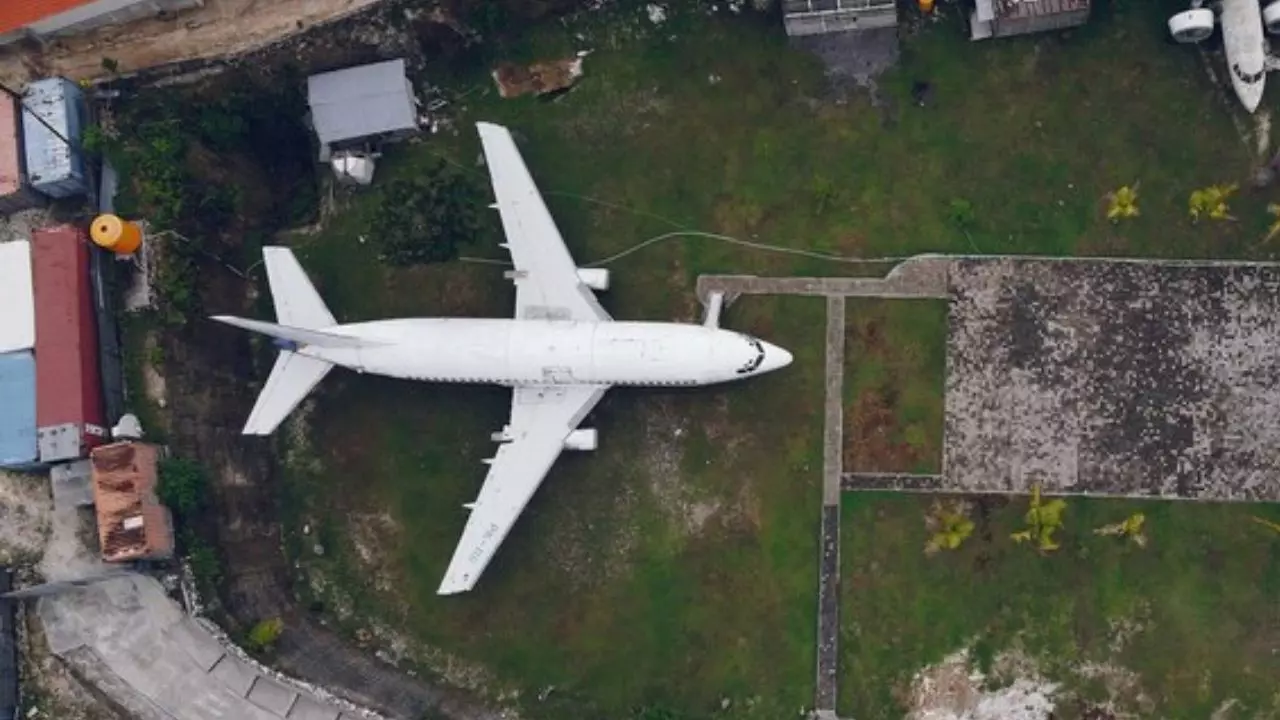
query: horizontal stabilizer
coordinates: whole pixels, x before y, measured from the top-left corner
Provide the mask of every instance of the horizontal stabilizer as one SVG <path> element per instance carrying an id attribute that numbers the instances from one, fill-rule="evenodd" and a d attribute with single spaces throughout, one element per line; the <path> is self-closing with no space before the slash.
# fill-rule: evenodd
<path id="1" fill-rule="evenodd" d="M 232 316 L 212 316 L 212 320 L 301 345 L 311 345 L 331 348 L 358 347 L 372 343 L 332 331 L 313 330 L 287 326 Z"/>
<path id="2" fill-rule="evenodd" d="M 242 432 L 246 435 L 270 435 L 278 426 L 328 373 L 332 366 L 325 361 L 297 354 L 288 350 L 280 352 L 265 386 L 259 396 Z"/>

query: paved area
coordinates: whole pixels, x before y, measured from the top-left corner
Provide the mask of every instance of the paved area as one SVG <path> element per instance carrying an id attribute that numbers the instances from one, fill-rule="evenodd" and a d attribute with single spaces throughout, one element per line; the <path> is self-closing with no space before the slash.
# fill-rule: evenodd
<path id="1" fill-rule="evenodd" d="M 51 649 L 135 717 L 150 720 L 349 720 L 370 716 L 321 698 L 315 693 L 266 671 L 224 644 L 205 623 L 185 614 L 166 594 L 156 579 L 134 574 L 38 601 L 38 610 Z"/>
<path id="2" fill-rule="evenodd" d="M 727 301 L 739 295 L 749 294 L 900 298 L 949 298 L 948 271 L 953 259 L 946 256 L 922 255 L 902 261 L 882 277 L 827 277 L 815 278 L 793 277 L 765 277 L 741 275 L 704 275 L 699 277 L 696 285 L 698 297 L 704 300 L 709 292 L 720 291 L 725 293 Z"/>
<path id="3" fill-rule="evenodd" d="M 1027 493 L 1035 482 L 1050 492 L 1215 500 L 1280 501 L 1280 344 L 1280 264 L 1002 258 L 960 258 L 951 264 L 943 470 L 946 486 L 958 491 Z"/>
<path id="4" fill-rule="evenodd" d="M 43 48 L 33 47 L 10 48 L 0 54 L 0 83 L 19 84 L 37 77 L 56 74 L 75 80 L 90 79 L 106 75 L 103 60 L 108 57 L 118 64 L 119 72 L 127 74 L 139 70 L 187 60 L 214 58 L 242 53 L 277 42 L 316 25 L 336 20 L 376 4 L 384 0 L 204 0 L 204 7 L 181 12 L 168 19 L 146 19 L 57 40 Z"/>
<path id="5" fill-rule="evenodd" d="M 889 27 L 790 37 L 790 42 L 796 47 L 816 55 L 826 66 L 828 76 L 837 81 L 850 81 L 861 86 L 873 85 L 875 78 L 896 63 L 899 55 L 898 27 Z"/>
<path id="6" fill-rule="evenodd" d="M 1280 465 L 1280 264 L 1012 257 L 915 256 L 900 263 L 882 277 L 777 278 L 729 275 L 699 277 L 696 290 L 703 302 L 711 291 L 724 292 L 726 303 L 743 294 L 785 294 L 827 297 L 824 465 L 819 576 L 815 716 L 834 720 L 838 686 L 840 491 L 861 490 L 921 492 L 1026 493 L 1037 482 L 1050 492 L 1114 496 L 1153 496 L 1208 500 L 1280 501 L 1280 482 L 1273 469 Z M 844 473 L 841 468 L 845 309 L 847 297 L 949 299 L 943 472 L 939 474 Z"/>
<path id="7" fill-rule="evenodd" d="M 838 684 L 839 597 L 840 501 L 843 446 L 842 426 L 846 299 L 840 295 L 827 298 L 825 409 L 823 497 L 821 529 L 817 626 L 817 649 L 815 710 L 835 712 Z"/>

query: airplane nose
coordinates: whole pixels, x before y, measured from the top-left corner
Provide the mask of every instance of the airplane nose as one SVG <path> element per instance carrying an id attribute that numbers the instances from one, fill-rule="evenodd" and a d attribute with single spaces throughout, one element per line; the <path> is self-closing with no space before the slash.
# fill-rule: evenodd
<path id="1" fill-rule="evenodd" d="M 765 350 L 764 359 L 758 372 L 768 372 L 786 367 L 792 363 L 793 357 L 791 353 L 784 349 L 768 343 L 763 343 Z"/>

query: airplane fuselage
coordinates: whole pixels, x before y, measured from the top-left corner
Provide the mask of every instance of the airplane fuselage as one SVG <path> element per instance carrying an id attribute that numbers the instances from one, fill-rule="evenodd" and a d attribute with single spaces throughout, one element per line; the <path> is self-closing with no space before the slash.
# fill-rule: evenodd
<path id="1" fill-rule="evenodd" d="M 1220 20 L 1224 49 L 1233 88 L 1249 112 L 1253 112 L 1260 104 L 1265 86 L 1266 45 L 1261 9 L 1258 0 L 1222 0 Z"/>
<path id="2" fill-rule="evenodd" d="M 297 352 L 360 372 L 421 381 L 494 384 L 515 386 L 532 384 L 665 386 L 672 385 L 703 385 L 741 379 L 782 367 L 792 360 L 787 351 L 741 333 L 698 325 L 649 322 L 604 322 L 447 318 L 385 320 L 342 325 L 327 330 L 333 334 L 352 336 L 364 341 L 359 347 L 323 347 L 303 345 Z"/>

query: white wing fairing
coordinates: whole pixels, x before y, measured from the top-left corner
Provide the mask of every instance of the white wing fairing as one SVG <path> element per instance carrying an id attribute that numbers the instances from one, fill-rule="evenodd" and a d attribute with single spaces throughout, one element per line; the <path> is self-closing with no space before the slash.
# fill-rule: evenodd
<path id="1" fill-rule="evenodd" d="M 478 496 L 469 506 L 471 512 L 452 560 L 438 591 L 442 596 L 471 590 L 480 576 L 530 500 L 580 422 L 600 400 L 607 388 L 602 386 L 539 387 L 526 386 L 514 389 L 510 423 L 501 435 L 509 440 L 499 445 L 495 456 L 488 462 L 490 469 Z"/>

